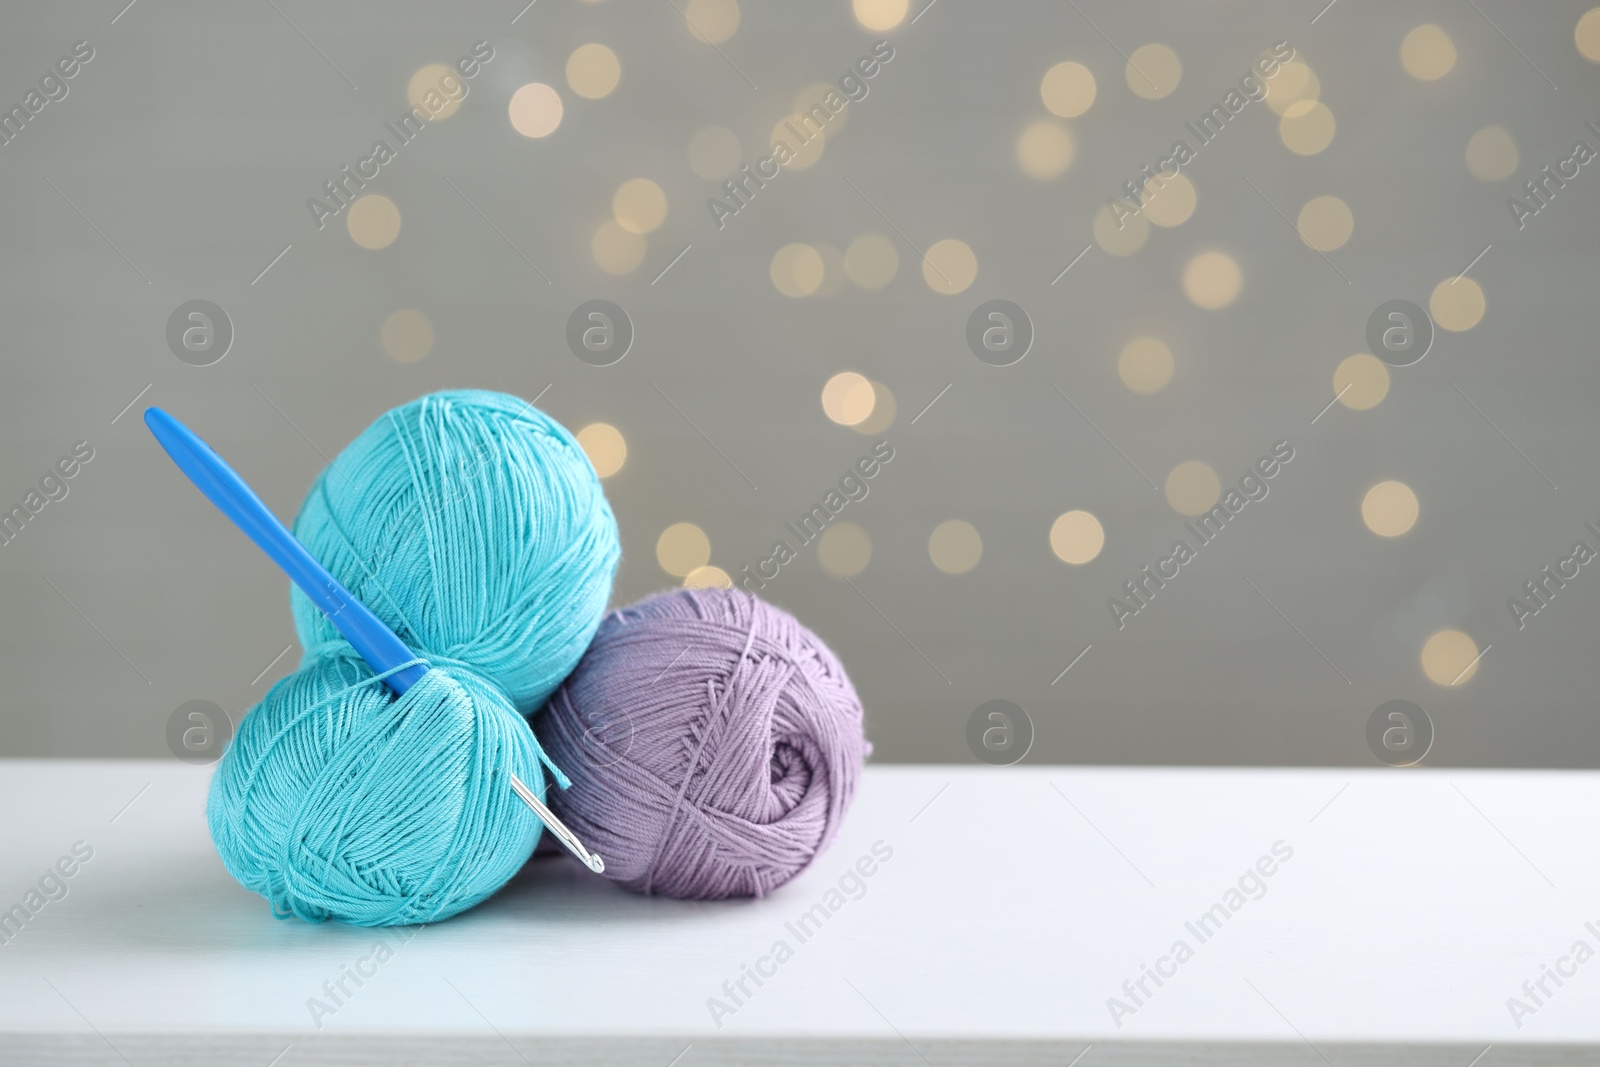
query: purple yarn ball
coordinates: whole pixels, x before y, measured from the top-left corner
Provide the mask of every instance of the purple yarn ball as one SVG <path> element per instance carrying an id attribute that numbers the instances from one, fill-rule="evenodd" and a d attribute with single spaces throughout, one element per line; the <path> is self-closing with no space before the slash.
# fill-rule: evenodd
<path id="1" fill-rule="evenodd" d="M 790 614 L 744 592 L 730 589 L 685 589 L 662 593 L 606 615 L 586 654 L 534 723 L 540 742 L 574 784 L 549 796 L 551 807 L 606 864 L 606 876 L 642 893 L 697 899 L 762 896 L 802 871 L 834 839 L 855 792 L 867 752 L 860 702 L 838 658 Z"/>

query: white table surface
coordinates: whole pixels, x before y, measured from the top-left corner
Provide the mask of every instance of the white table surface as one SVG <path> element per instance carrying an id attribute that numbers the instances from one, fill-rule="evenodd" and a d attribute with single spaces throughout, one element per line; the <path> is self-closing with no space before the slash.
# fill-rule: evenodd
<path id="1" fill-rule="evenodd" d="M 1600 952 L 1599 849 L 1600 773 L 1385 770 L 871 767 L 841 837 L 805 875 L 762 901 L 695 903 L 638 897 L 590 875 L 565 857 L 538 860 L 487 904 L 402 942 L 397 933 L 273 919 L 265 901 L 232 882 L 214 853 L 202 814 L 210 770 L 169 761 L 0 761 L 0 909 L 10 908 L 79 839 L 95 854 L 0 952 L 0 1063 L 270 1063 L 474 1063 L 719 1063 L 1053 1063 L 1118 1063 L 1450 1064 L 1495 1067 L 1512 1063 L 1600 1063 L 1600 957 L 1577 968 L 1518 1028 L 1506 1004 L 1581 939 Z M 1186 929 L 1280 840 L 1294 855 L 1204 944 Z M 894 854 L 803 944 L 787 928 L 881 840 Z M 706 1002 L 782 938 L 794 953 L 718 1028 Z M 1181 938 L 1195 953 L 1118 1027 L 1106 1003 Z M 382 939 L 395 951 L 318 1029 L 307 1002 Z"/>

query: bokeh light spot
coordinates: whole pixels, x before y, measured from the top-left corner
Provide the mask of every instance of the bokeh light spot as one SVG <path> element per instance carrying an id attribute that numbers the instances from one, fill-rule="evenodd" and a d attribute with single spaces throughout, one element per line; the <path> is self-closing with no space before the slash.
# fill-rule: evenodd
<path id="1" fill-rule="evenodd" d="M 982 540 L 976 528 L 964 520 L 952 519 L 941 523 L 935 528 L 929 538 L 928 549 L 931 560 L 938 569 L 946 574 L 957 575 L 966 573 L 977 565 L 982 555 Z"/>
<path id="2" fill-rule="evenodd" d="M 880 289 L 889 284 L 897 273 L 899 257 L 894 243 L 887 237 L 873 232 L 857 237 L 848 247 L 845 253 L 845 270 L 851 281 L 860 288 L 870 291 Z"/>
<path id="3" fill-rule="evenodd" d="M 1433 81 L 1443 77 L 1454 67 L 1457 57 L 1455 46 L 1449 35 L 1438 25 L 1429 23 L 1418 26 L 1407 33 L 1401 44 L 1400 55 L 1403 67 L 1410 76 L 1419 81 Z"/>
<path id="4" fill-rule="evenodd" d="M 1019 168 L 1028 176 L 1037 180 L 1047 180 L 1058 176 L 1067 170 L 1074 157 L 1074 142 L 1066 128 L 1058 122 L 1045 120 L 1032 123 L 1025 128 L 1017 140 L 1016 155 Z"/>
<path id="5" fill-rule="evenodd" d="M 667 573 L 680 578 L 685 577 L 697 568 L 706 565 L 710 557 L 710 545 L 708 537 L 702 529 L 693 523 L 681 522 L 668 526 L 659 536 L 656 547 L 657 562 Z"/>
<path id="6" fill-rule="evenodd" d="M 587 43 L 574 50 L 568 59 L 565 72 L 569 86 L 578 96 L 588 99 L 600 99 L 610 94 L 619 83 L 621 74 L 620 64 L 616 52 L 601 43 Z"/>
<path id="7" fill-rule="evenodd" d="M 1152 183 L 1145 188 L 1143 214 L 1152 224 L 1166 228 L 1178 226 L 1189 219 L 1197 206 L 1197 195 L 1193 184 L 1187 176 L 1178 173 L 1168 177 L 1158 174 L 1158 183 Z"/>
<path id="8" fill-rule="evenodd" d="M 1304 156 L 1316 155 L 1328 147 L 1335 135 L 1337 124 L 1332 111 L 1324 104 L 1319 101 L 1302 100 L 1289 106 L 1279 121 L 1279 134 L 1284 146 L 1296 154 Z"/>
<path id="9" fill-rule="evenodd" d="M 407 101 L 412 107 L 420 109 L 427 115 L 430 121 L 444 121 L 456 113 L 467 94 L 466 87 L 457 71 L 449 65 L 435 63 L 424 66 L 413 75 L 407 86 Z"/>
<path id="10" fill-rule="evenodd" d="M 1472 328 L 1481 320 L 1486 310 L 1486 300 L 1481 287 L 1471 278 L 1463 275 L 1457 278 L 1441 281 L 1434 289 L 1430 297 L 1429 310 L 1431 317 L 1441 328 L 1455 332 L 1461 332 Z"/>
<path id="11" fill-rule="evenodd" d="M 1353 232 L 1353 213 L 1343 200 L 1335 196 L 1327 195 L 1312 198 L 1300 210 L 1296 225 L 1302 241 L 1315 250 L 1326 252 L 1336 250 L 1348 242 Z"/>
<path id="12" fill-rule="evenodd" d="M 740 7 L 736 0 L 689 0 L 683 11 L 692 38 L 705 43 L 720 44 L 731 38 L 738 28 L 741 18 Z"/>
<path id="13" fill-rule="evenodd" d="M 535 82 L 523 85 L 514 93 L 508 106 L 508 113 L 512 126 L 522 136 L 534 139 L 546 137 L 559 127 L 564 113 L 564 107 L 558 93 L 550 85 Z"/>
<path id="14" fill-rule="evenodd" d="M 871 417 L 876 403 L 876 391 L 868 379 L 856 372 L 847 371 L 832 375 L 825 384 L 821 394 L 822 407 L 828 418 L 839 425 L 854 426 Z"/>
<path id="15" fill-rule="evenodd" d="M 909 9 L 909 0 L 852 0 L 852 9 L 855 17 L 863 28 L 874 31 L 887 31 L 895 28 L 905 19 Z"/>
<path id="16" fill-rule="evenodd" d="M 1589 10 L 1580 17 L 1575 28 L 1574 37 L 1577 50 L 1586 60 L 1600 64 L 1600 6 Z"/>
<path id="17" fill-rule="evenodd" d="M 853 577 L 865 570 L 871 558 L 872 542 L 866 530 L 852 521 L 844 520 L 835 522 L 826 527 L 818 541 L 818 562 L 824 572 L 834 577 L 845 578 Z"/>
<path id="18" fill-rule="evenodd" d="M 742 162 L 742 147 L 736 133 L 722 126 L 707 126 L 698 131 L 691 140 L 688 151 L 691 168 L 697 176 L 709 181 L 724 181 L 738 171 Z"/>
<path id="19" fill-rule="evenodd" d="M 613 196 L 612 207 L 614 218 L 622 228 L 638 234 L 647 234 L 659 227 L 665 218 L 668 208 L 666 196 L 659 185 L 647 178 L 633 178 L 621 184 Z"/>
<path id="20" fill-rule="evenodd" d="M 597 229 L 593 238 L 591 249 L 597 265 L 607 273 L 620 275 L 631 272 L 642 263 L 647 249 L 646 239 L 641 235 L 624 228 L 614 220 L 608 220 Z"/>
<path id="21" fill-rule="evenodd" d="M 883 383 L 873 381 L 872 385 L 874 393 L 874 401 L 871 414 L 860 422 L 853 425 L 852 429 L 861 434 L 869 436 L 875 436 L 883 433 L 892 425 L 897 413 L 897 404 L 893 395 Z"/>
<path id="22" fill-rule="evenodd" d="M 769 273 L 772 283 L 780 294 L 793 298 L 801 298 L 814 294 L 822 284 L 825 272 L 825 266 L 821 255 L 817 249 L 808 244 L 796 242 L 781 246 L 774 254 L 769 267 Z"/>
<path id="23" fill-rule="evenodd" d="M 1511 176 L 1520 164 L 1520 155 L 1515 141 L 1504 127 L 1492 125 L 1479 130 L 1469 139 L 1465 154 L 1466 167 L 1473 176 L 1485 182 L 1499 181 Z"/>
<path id="24" fill-rule="evenodd" d="M 1353 410 L 1367 410 L 1374 407 L 1383 400 L 1389 390 L 1390 378 L 1386 364 L 1369 353 L 1362 352 L 1352 355 L 1341 361 L 1333 375 L 1333 389 L 1341 404 Z"/>
<path id="25" fill-rule="evenodd" d="M 974 251 L 964 242 L 954 238 L 937 241 L 928 248 L 922 263 L 922 271 L 925 282 L 933 289 L 941 294 L 950 295 L 962 292 L 972 284 L 976 277 L 978 266 Z"/>
<path id="26" fill-rule="evenodd" d="M 1237 298 L 1242 287 L 1242 272 L 1236 260 L 1227 253 L 1219 251 L 1207 251 L 1194 256 L 1185 267 L 1182 283 L 1185 294 L 1197 306 L 1208 309 L 1218 309 L 1228 306 Z"/>
<path id="27" fill-rule="evenodd" d="M 1472 679 L 1478 671 L 1480 652 L 1474 640 L 1465 632 L 1458 630 L 1442 630 L 1429 637 L 1421 652 L 1421 662 L 1425 675 L 1436 684 L 1447 687 L 1462 684 Z"/>
<path id="28" fill-rule="evenodd" d="M 1086 112 L 1094 102 L 1097 92 L 1096 81 L 1091 71 L 1080 63 L 1068 61 L 1055 64 L 1043 76 L 1040 87 L 1041 98 L 1046 108 L 1058 117 L 1069 118 L 1076 117 Z"/>
<path id="29" fill-rule="evenodd" d="M 1175 51 L 1165 44 L 1151 43 L 1137 48 L 1129 57 L 1125 70 L 1125 77 L 1130 90 L 1136 95 L 1149 100 L 1161 99 L 1172 93 L 1181 81 L 1182 65 Z"/>
<path id="30" fill-rule="evenodd" d="M 683 588 L 732 588 L 732 580 L 725 570 L 720 567 L 712 565 L 705 565 L 694 569 L 684 577 Z"/>
<path id="31" fill-rule="evenodd" d="M 387 197 L 376 194 L 369 194 L 356 199 L 346 211 L 347 230 L 353 241 L 362 248 L 373 250 L 382 249 L 393 243 L 401 230 L 401 218 L 396 204 Z"/>
<path id="32" fill-rule="evenodd" d="M 386 317 L 380 329 L 380 342 L 386 354 L 397 362 L 405 364 L 412 364 L 420 361 L 430 353 L 435 343 L 435 334 L 431 322 L 422 311 L 406 308 L 395 311 Z"/>
<path id="33" fill-rule="evenodd" d="M 583 427 L 576 435 L 577 440 L 594 467 L 598 476 L 604 479 L 616 474 L 624 465 L 627 455 L 627 446 L 625 438 L 617 428 L 608 423 L 598 422 Z"/>
<path id="34" fill-rule="evenodd" d="M 1134 338 L 1124 346 L 1118 358 L 1117 367 L 1119 376 L 1126 387 L 1137 394 L 1150 395 L 1159 392 L 1169 384 L 1173 375 L 1175 363 L 1171 349 L 1159 338 L 1144 336 Z"/>
<path id="35" fill-rule="evenodd" d="M 1057 517 L 1051 527 L 1049 537 L 1052 552 L 1062 561 L 1069 564 L 1080 565 L 1090 562 L 1098 556 L 1103 548 L 1105 537 L 1103 528 L 1099 520 L 1089 512 L 1081 510 L 1071 510 Z"/>
<path id="36" fill-rule="evenodd" d="M 1164 492 L 1169 505 L 1180 514 L 1194 516 L 1206 513 L 1216 504 L 1221 492 L 1220 481 L 1212 467 L 1202 461 L 1190 460 L 1179 464 L 1172 469 L 1165 482 Z"/>
<path id="37" fill-rule="evenodd" d="M 1389 538 L 1398 537 L 1412 529 L 1419 516 L 1418 498 L 1410 487 L 1400 481 L 1388 480 L 1372 486 L 1365 495 L 1361 504 L 1361 516 L 1367 528 L 1377 535 Z"/>
<path id="38" fill-rule="evenodd" d="M 1149 223 L 1142 211 L 1135 213 L 1135 206 L 1130 201 L 1118 199 L 1097 209 L 1092 225 L 1092 232 L 1096 244 L 1109 254 L 1120 257 L 1132 255 L 1144 246 L 1149 236 Z"/>

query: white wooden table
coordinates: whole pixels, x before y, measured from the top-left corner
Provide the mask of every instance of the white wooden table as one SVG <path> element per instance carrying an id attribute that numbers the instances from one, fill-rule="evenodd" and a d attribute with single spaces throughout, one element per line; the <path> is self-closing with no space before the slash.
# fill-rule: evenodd
<path id="1" fill-rule="evenodd" d="M 765 900 L 710 904 L 640 898 L 593 877 L 565 857 L 540 859 L 486 905 L 416 933 L 273 920 L 266 902 L 233 883 L 214 854 L 202 815 L 209 770 L 170 762 L 0 761 L 0 909 L 17 905 L 64 856 L 74 874 L 0 945 L 0 1064 L 642 1064 L 1070 1064 L 1190 1064 L 1421 1065 L 1600 1064 L 1600 959 L 1562 962 L 1580 939 L 1600 953 L 1600 773 L 1071 768 L 871 767 L 842 836 L 807 874 Z M 1542 968 L 1571 972 L 1557 986 Z M 1532 1008 L 1513 1018 L 1511 996 Z"/>

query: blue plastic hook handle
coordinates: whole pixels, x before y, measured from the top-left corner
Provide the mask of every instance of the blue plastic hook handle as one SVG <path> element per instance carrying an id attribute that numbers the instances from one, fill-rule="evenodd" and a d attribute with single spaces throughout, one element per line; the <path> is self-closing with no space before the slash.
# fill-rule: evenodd
<path id="1" fill-rule="evenodd" d="M 401 639 L 328 572 L 291 533 L 219 454 L 177 419 L 157 407 L 146 408 L 145 423 L 173 461 L 201 492 L 282 568 L 379 675 L 417 658 Z M 514 773 L 508 777 L 512 788 L 535 814 L 579 860 L 596 873 L 605 873 L 604 860 L 586 849 L 581 842 Z M 414 664 L 383 679 L 396 696 L 403 694 L 430 670 L 425 664 Z"/>
<path id="2" fill-rule="evenodd" d="M 316 560 L 217 452 L 180 421 L 156 406 L 145 409 L 144 422 L 175 464 L 218 509 L 230 519 L 291 578 L 376 672 L 382 674 L 417 658 L 404 642 Z M 416 664 L 389 675 L 384 682 L 397 695 L 403 694 L 430 669 L 424 664 Z"/>

